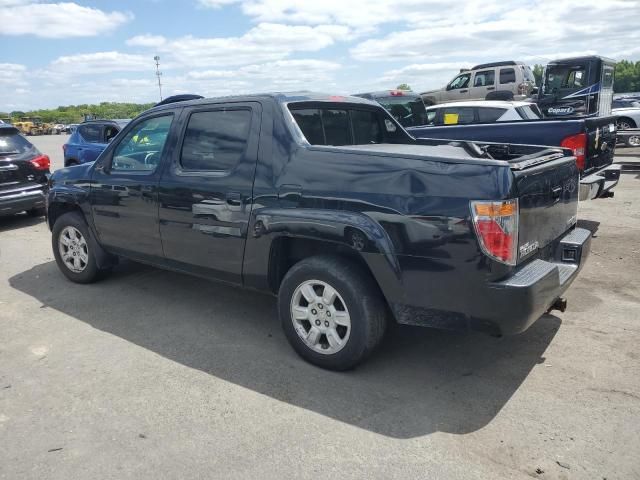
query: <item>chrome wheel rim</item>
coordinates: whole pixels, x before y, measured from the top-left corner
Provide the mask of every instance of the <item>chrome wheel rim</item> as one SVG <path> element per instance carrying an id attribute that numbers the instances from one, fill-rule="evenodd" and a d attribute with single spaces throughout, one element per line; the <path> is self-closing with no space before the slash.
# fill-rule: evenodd
<path id="1" fill-rule="evenodd" d="M 640 146 L 640 136 L 639 136 L 633 135 L 635 136 L 631 136 L 628 141 L 629 145 L 635 147 Z"/>
<path id="2" fill-rule="evenodd" d="M 68 269 L 75 273 L 80 273 L 86 269 L 88 262 L 88 245 L 83 235 L 79 230 L 72 226 L 67 226 L 60 233 L 58 242 L 60 255 L 63 262 Z"/>
<path id="3" fill-rule="evenodd" d="M 351 319 L 345 301 L 335 288 L 325 282 L 318 280 L 307 280 L 299 285 L 295 290 L 291 300 L 290 313 L 295 331 L 308 348 L 315 352 L 328 355 L 337 353 L 345 347 L 348 341 L 351 330 Z"/>

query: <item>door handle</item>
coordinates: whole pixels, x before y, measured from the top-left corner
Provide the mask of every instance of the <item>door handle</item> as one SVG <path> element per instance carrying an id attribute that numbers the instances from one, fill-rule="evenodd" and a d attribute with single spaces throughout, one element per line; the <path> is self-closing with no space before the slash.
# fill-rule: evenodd
<path id="1" fill-rule="evenodd" d="M 552 199 L 556 202 L 558 202 L 560 198 L 563 188 L 560 186 L 552 188 Z"/>
<path id="2" fill-rule="evenodd" d="M 487 87 L 487 90 L 495 90 L 495 87 Z"/>
<path id="3" fill-rule="evenodd" d="M 466 89 L 462 89 L 464 90 L 460 90 L 459 93 L 466 93 L 469 91 Z"/>

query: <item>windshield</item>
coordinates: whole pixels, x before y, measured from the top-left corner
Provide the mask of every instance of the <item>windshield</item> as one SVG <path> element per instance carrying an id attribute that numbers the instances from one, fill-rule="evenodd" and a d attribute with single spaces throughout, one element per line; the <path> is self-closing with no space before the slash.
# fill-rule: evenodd
<path id="1" fill-rule="evenodd" d="M 3 133 L 0 129 L 0 154 L 18 154 L 27 152 L 34 147 L 33 145 L 23 137 L 15 133 L 7 134 Z"/>
<path id="2" fill-rule="evenodd" d="M 587 87 L 587 74 L 586 65 L 549 65 L 546 70 L 544 88 L 546 93 L 553 93 L 561 89 L 577 89 Z"/>
<path id="3" fill-rule="evenodd" d="M 391 96 L 376 98 L 376 101 L 382 105 L 403 127 L 421 126 L 427 124 L 427 116 L 426 109 L 420 97 L 406 96 Z"/>

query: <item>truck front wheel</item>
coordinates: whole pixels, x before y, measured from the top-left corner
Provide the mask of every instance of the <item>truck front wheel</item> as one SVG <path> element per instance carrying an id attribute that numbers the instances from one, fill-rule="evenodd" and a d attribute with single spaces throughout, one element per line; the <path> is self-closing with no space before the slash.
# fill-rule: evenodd
<path id="1" fill-rule="evenodd" d="M 370 275 L 356 263 L 343 258 L 330 256 L 315 256 L 296 263 L 287 273 L 280 287 L 278 299 L 279 313 L 284 331 L 289 341 L 298 354 L 306 360 L 320 367 L 335 370 L 346 370 L 354 367 L 368 357 L 380 343 L 384 335 L 387 319 L 387 310 L 380 291 Z"/>
<path id="2" fill-rule="evenodd" d="M 92 241 L 88 227 L 84 219 L 79 213 L 70 212 L 62 215 L 56 220 L 52 230 L 52 246 L 55 259 L 59 268 L 68 279 L 76 283 L 91 283 L 101 278 L 110 269 L 100 269 L 97 263 Z"/>

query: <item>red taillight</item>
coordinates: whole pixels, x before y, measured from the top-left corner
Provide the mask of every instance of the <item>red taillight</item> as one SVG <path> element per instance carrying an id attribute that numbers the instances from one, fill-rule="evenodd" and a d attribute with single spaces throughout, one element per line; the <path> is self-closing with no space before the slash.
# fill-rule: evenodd
<path id="1" fill-rule="evenodd" d="M 506 264 L 515 265 L 517 261 L 518 223 L 518 199 L 502 201 L 475 201 L 471 202 L 472 219 L 481 249 L 487 256 Z"/>
<path id="2" fill-rule="evenodd" d="M 48 156 L 46 155 L 40 155 L 30 161 L 31 165 L 37 170 L 48 170 L 50 167 L 50 160 Z"/>
<path id="3" fill-rule="evenodd" d="M 404 96 L 404 92 L 400 90 L 392 90 L 391 92 L 390 90 L 390 95 L 393 96 Z"/>
<path id="4" fill-rule="evenodd" d="M 576 158 L 576 163 L 579 170 L 583 171 L 585 167 L 586 154 L 587 142 L 587 133 L 580 133 L 575 135 L 569 136 L 563 139 L 560 146 L 564 148 L 572 149 L 573 154 Z"/>

